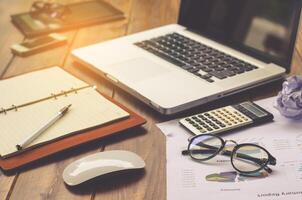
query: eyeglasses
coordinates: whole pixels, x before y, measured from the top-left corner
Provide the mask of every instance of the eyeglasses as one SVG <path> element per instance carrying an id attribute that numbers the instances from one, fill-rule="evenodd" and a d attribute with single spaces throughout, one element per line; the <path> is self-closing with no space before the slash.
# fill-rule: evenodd
<path id="1" fill-rule="evenodd" d="M 240 173 L 245 174 L 252 174 L 258 172 L 263 169 L 269 173 L 273 172 L 267 165 L 276 165 L 276 159 L 264 148 L 258 145 L 250 143 L 237 144 L 234 140 L 224 140 L 220 137 L 216 135 L 208 134 L 203 134 L 190 138 L 187 150 L 182 151 L 182 155 L 190 155 L 192 159 L 199 161 L 205 161 L 211 159 L 219 154 L 225 156 L 229 156 L 231 159 L 231 163 L 234 169 Z M 231 142 L 235 144 L 235 146 L 232 150 L 228 150 L 225 148 L 227 142 Z"/>

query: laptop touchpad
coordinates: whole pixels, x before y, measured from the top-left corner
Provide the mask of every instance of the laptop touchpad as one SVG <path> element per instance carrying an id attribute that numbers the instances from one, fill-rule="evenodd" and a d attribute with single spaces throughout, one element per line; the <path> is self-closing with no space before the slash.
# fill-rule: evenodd
<path id="1" fill-rule="evenodd" d="M 120 80 L 127 80 L 133 82 L 138 82 L 143 81 L 147 79 L 162 75 L 171 71 L 167 68 L 146 58 L 136 58 L 134 59 L 129 60 L 116 64 L 112 65 L 108 67 L 107 72 L 112 75 L 116 78 Z"/>

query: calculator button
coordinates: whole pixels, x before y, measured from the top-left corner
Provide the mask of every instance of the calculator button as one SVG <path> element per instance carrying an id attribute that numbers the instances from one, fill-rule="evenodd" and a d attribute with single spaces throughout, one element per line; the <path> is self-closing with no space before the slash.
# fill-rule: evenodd
<path id="1" fill-rule="evenodd" d="M 207 119 L 204 121 L 207 123 L 211 123 L 211 121 Z"/>
<path id="2" fill-rule="evenodd" d="M 203 116 L 201 116 L 200 117 L 202 120 L 206 120 L 207 118 Z"/>
<path id="3" fill-rule="evenodd" d="M 207 124 L 211 126 L 211 127 L 215 125 L 211 122 Z"/>
<path id="4" fill-rule="evenodd" d="M 189 118 L 184 119 L 187 121 L 191 121 L 191 119 Z"/>

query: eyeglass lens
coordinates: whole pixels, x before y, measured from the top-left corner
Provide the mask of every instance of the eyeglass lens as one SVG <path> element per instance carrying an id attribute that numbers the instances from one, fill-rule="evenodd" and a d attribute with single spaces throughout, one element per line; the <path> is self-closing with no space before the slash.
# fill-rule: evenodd
<path id="1" fill-rule="evenodd" d="M 206 160 L 210 158 L 214 155 L 218 153 L 222 146 L 223 145 L 222 140 L 216 137 L 208 135 L 204 135 L 204 136 L 194 138 L 191 142 L 189 146 L 189 152 L 192 157 L 199 160 Z"/>
<path id="2" fill-rule="evenodd" d="M 246 145 L 239 147 L 233 154 L 232 161 L 233 165 L 238 171 L 247 172 L 251 172 L 256 171 L 262 168 L 266 165 L 269 158 L 269 156 L 266 151 L 265 151 L 261 148 L 257 146 L 247 145 Z"/>

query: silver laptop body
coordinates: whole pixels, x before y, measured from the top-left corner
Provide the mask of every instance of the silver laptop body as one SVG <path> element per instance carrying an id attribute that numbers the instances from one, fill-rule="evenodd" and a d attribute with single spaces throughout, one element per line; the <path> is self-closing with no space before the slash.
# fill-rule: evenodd
<path id="1" fill-rule="evenodd" d="M 243 51 L 225 43 L 212 39 L 203 34 L 199 33 L 179 24 L 172 24 L 157 28 L 89 46 L 73 50 L 72 54 L 75 60 L 89 67 L 94 71 L 163 114 L 173 114 L 208 102 L 226 96 L 282 78 L 289 66 L 281 66 L 280 62 L 269 61 L 262 59 L 247 51 Z M 136 45 L 142 41 L 157 38 L 172 34 L 178 34 L 207 46 L 225 54 L 257 67 L 258 68 L 221 79 L 211 75 L 211 82 L 206 79 L 200 78 L 208 73 L 201 71 L 193 73 L 167 60 Z M 255 18 L 251 26 L 258 28 L 265 25 L 271 26 L 269 31 L 274 31 L 281 30 L 277 35 L 281 38 L 282 32 L 282 26 L 273 21 L 270 25 L 269 20 L 263 21 L 262 17 L 258 17 L 256 21 Z M 291 52 L 286 55 L 291 58 L 296 33 L 290 35 L 290 45 L 287 50 Z M 187 14 L 182 11 L 183 7 L 189 7 L 187 3 L 195 0 L 183 0 L 181 7 L 181 14 L 180 18 Z M 245 44 L 249 44 L 250 38 L 257 37 L 257 34 L 261 34 L 261 30 L 248 36 L 244 40 Z M 275 58 L 279 54 L 274 53 L 274 48 L 267 50 L 268 54 Z M 296 13 L 293 18 L 298 18 Z M 292 30 L 297 32 L 297 27 Z M 298 26 L 298 22 L 293 25 Z M 211 1 L 203 0 L 208 3 Z M 192 7 L 198 7 L 193 4 Z M 275 32 L 269 32 L 270 35 Z"/>

